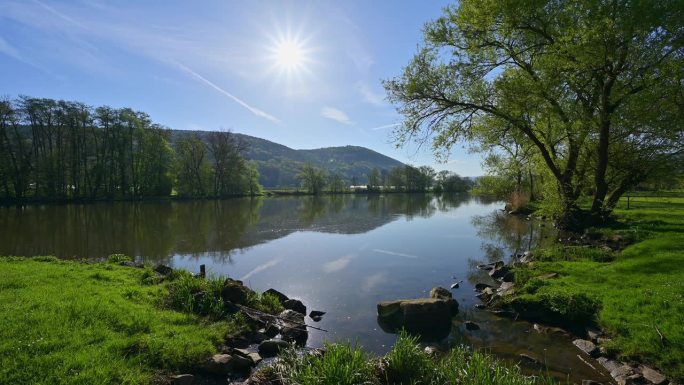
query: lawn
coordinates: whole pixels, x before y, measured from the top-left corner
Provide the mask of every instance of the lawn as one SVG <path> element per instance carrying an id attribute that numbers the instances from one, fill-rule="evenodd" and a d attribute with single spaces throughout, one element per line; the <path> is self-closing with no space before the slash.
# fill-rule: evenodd
<path id="1" fill-rule="evenodd" d="M 171 310 L 163 305 L 168 291 L 167 284 L 143 284 L 143 279 L 149 274 L 149 270 L 124 267 L 111 263 L 89 264 L 59 261 L 51 257 L 24 258 L 2 257 L 0 263 L 0 384 L 148 384 L 157 373 L 181 371 L 212 355 L 226 334 L 239 329 L 239 323 L 226 321 L 213 321 L 209 318 Z"/>
<path id="2" fill-rule="evenodd" d="M 614 339 L 608 346 L 626 360 L 632 359 L 652 364 L 680 382 L 684 377 L 684 197 L 631 197 L 630 210 L 626 209 L 626 198 L 622 199 L 615 212 L 618 221 L 612 225 L 594 230 L 607 236 L 618 235 L 635 242 L 621 252 L 615 253 L 572 247 L 547 249 L 538 251 L 539 260 L 528 271 L 522 271 L 519 283 L 524 284 L 522 291 L 528 293 L 519 296 L 516 301 L 547 302 L 549 298 L 576 298 L 582 296 L 594 301 L 599 307 L 597 322 Z M 556 279 L 544 280 L 530 278 L 555 271 L 560 276 Z"/>

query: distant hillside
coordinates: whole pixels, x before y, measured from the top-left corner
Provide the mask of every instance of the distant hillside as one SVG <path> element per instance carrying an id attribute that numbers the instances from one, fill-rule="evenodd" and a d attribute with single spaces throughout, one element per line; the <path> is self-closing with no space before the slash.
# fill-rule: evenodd
<path id="1" fill-rule="evenodd" d="M 266 188 L 293 187 L 300 186 L 296 176 L 303 164 L 310 163 L 323 169 L 328 173 L 338 173 L 349 183 L 354 177 L 359 184 L 367 184 L 367 175 L 372 169 L 387 170 L 399 166 L 403 166 L 403 163 L 364 147 L 354 146 L 333 147 L 307 150 L 296 150 L 283 145 L 260 138 L 236 133 L 235 135 L 248 144 L 248 149 L 245 155 L 248 159 L 257 162 L 260 174 L 260 183 Z M 190 131 L 172 130 L 172 142 L 176 141 L 183 136 L 197 134 L 204 137 L 208 132 L 203 131 Z"/>

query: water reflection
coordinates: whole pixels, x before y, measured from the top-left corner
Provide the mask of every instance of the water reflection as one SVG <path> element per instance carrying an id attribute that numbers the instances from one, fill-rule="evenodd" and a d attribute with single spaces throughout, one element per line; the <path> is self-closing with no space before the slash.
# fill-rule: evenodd
<path id="1" fill-rule="evenodd" d="M 297 231 L 309 230 L 326 233 L 355 234 L 365 233 L 400 218 L 431 217 L 438 209 L 443 211 L 456 208 L 463 202 L 463 198 L 445 197 L 433 200 L 430 194 L 390 194 L 386 195 L 348 195 L 216 200 L 209 201 L 147 202 L 124 202 L 66 205 L 29 206 L 22 208 L 0 208 L 0 255 L 56 255 L 63 258 L 100 258 L 117 252 L 157 261 L 164 261 L 174 254 L 196 257 L 210 255 L 217 262 L 230 262 L 235 251 L 245 251 L 256 245 L 286 236 Z"/>

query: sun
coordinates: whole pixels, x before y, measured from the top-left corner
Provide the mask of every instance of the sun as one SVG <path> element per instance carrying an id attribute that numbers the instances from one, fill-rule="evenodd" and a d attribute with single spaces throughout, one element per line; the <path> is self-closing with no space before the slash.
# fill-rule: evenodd
<path id="1" fill-rule="evenodd" d="M 270 53 L 269 58 L 271 62 L 271 69 L 284 75 L 288 78 L 294 77 L 298 77 L 309 70 L 309 65 L 311 61 L 310 54 L 310 49 L 306 46 L 306 41 L 293 37 L 281 37 L 273 42 L 269 49 Z"/>
<path id="2" fill-rule="evenodd" d="M 275 58 L 277 66 L 286 70 L 294 70 L 302 66 L 304 62 L 304 50 L 300 43 L 296 41 L 281 41 L 275 48 Z"/>

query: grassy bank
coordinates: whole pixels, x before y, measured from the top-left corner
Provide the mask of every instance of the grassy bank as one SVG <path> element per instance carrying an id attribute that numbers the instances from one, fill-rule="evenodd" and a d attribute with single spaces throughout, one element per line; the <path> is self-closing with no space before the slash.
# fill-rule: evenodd
<path id="1" fill-rule="evenodd" d="M 230 315 L 221 299 L 222 279 L 199 279 L 184 271 L 175 271 L 163 280 L 152 270 L 120 266 L 117 259 L 107 263 L 86 263 L 58 260 L 53 257 L 0 257 L 0 384 L 153 384 L 165 374 L 197 371 L 198 365 L 215 353 L 226 337 L 248 329 L 250 325 L 238 314 Z M 381 358 L 369 356 L 360 349 L 343 344 L 327 344 L 326 354 L 301 354 L 291 351 L 282 356 L 282 364 L 262 369 L 257 376 L 266 384 L 282 384 L 283 378 L 289 384 L 437 384 L 450 383 L 469 384 L 528 385 L 548 383 L 546 379 L 523 376 L 517 368 L 503 365 L 490 356 L 458 348 L 437 359 L 424 352 L 410 336 L 402 335 L 390 353 Z M 273 296 L 251 294 L 248 305 L 265 312 L 277 312 L 283 309 Z"/>
<path id="2" fill-rule="evenodd" d="M 230 334 L 238 332 L 247 325 L 239 318 L 215 317 L 217 310 L 206 304 L 183 300 L 183 286 L 190 287 L 187 274 L 161 284 L 152 270 L 124 267 L 114 263 L 101 263 L 89 264 L 61 261 L 51 257 L 22 258 L 1 257 L 0 265 L 0 384 L 139 384 L 150 383 L 157 373 L 188 370 L 216 352 L 216 347 Z M 182 310 L 184 305 L 190 310 L 205 311 L 206 316 L 199 316 Z"/>
<path id="3" fill-rule="evenodd" d="M 626 209 L 626 198 L 621 201 L 616 211 L 618 221 L 612 225 L 592 230 L 606 238 L 623 238 L 633 243 L 620 252 L 610 252 L 605 249 L 576 246 L 556 247 L 536 252 L 536 260 L 530 268 L 518 269 L 516 281 L 522 292 L 512 302 L 519 308 L 545 307 L 560 315 L 575 315 L 579 322 L 591 321 L 588 313 L 598 312 L 596 321 L 613 339 L 607 346 L 626 360 L 635 360 L 652 364 L 668 375 L 681 381 L 684 377 L 684 197 L 631 197 L 630 210 Z M 558 278 L 552 279 L 535 278 L 550 273 L 558 273 Z"/>

